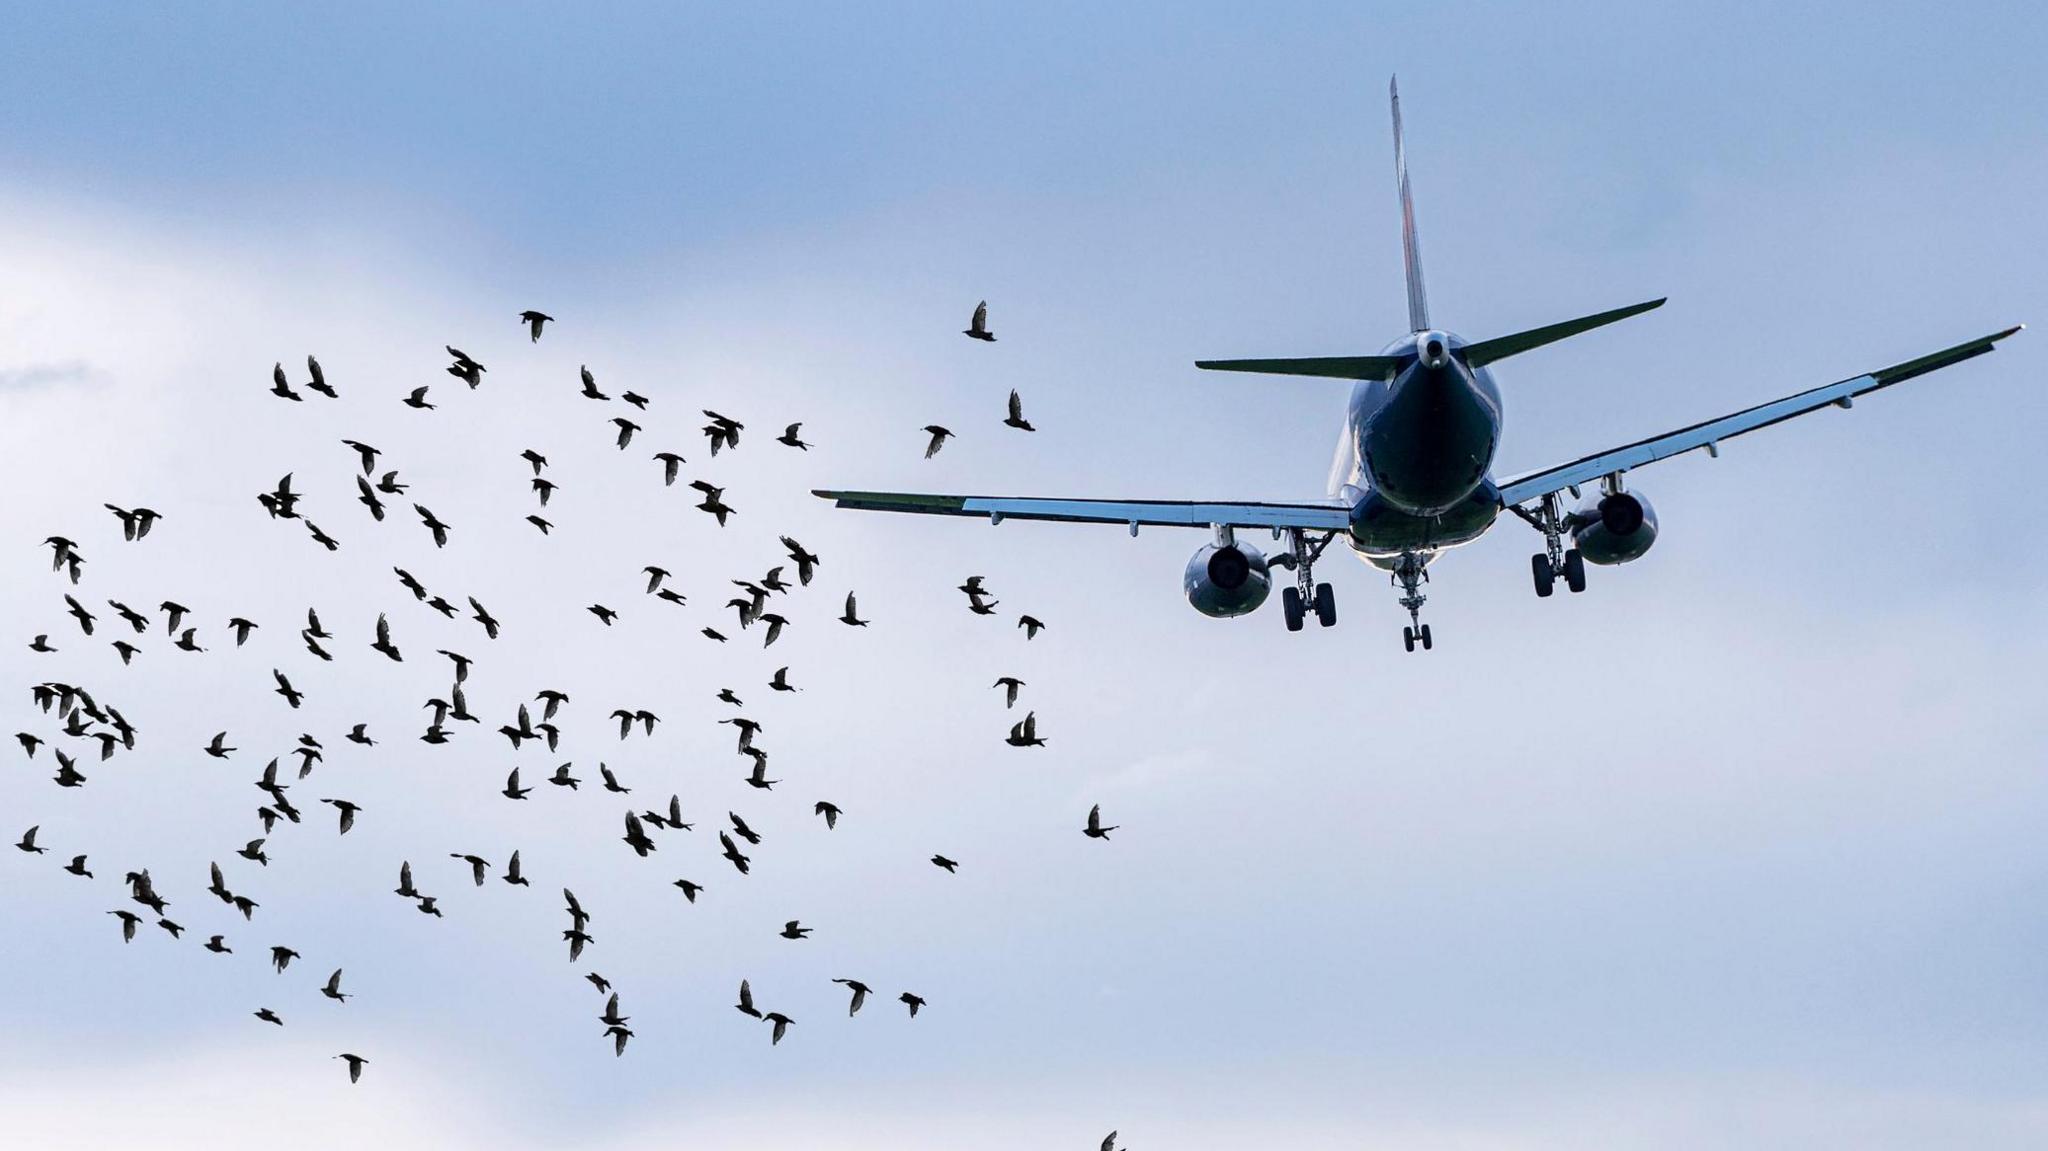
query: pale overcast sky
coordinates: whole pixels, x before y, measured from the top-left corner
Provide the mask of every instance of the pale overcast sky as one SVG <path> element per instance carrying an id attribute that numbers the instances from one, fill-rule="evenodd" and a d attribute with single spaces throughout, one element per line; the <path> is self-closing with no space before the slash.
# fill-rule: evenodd
<path id="1" fill-rule="evenodd" d="M 1276 611 L 1207 621 L 1178 592 L 1197 534 L 835 513 L 810 487 L 1228 499 L 1320 497 L 1344 395 L 1325 381 L 1202 375 L 1195 358 L 1372 352 L 1404 324 L 1385 84 L 1398 71 L 1435 320 L 1476 339 L 1667 294 L 1666 308 L 1502 365 L 1510 474 L 2047 316 L 2048 21 L 2034 5 L 1764 5 L 1680 14 L 1634 5 L 615 6 L 601 18 L 545 4 L 24 6 L 0 47 L 0 540 L 6 725 L 67 744 L 25 690 L 42 679 L 81 683 L 136 723 L 140 744 L 59 790 L 49 749 L 0 770 L 0 833 L 39 824 L 48 856 L 0 851 L 0 1114 L 26 1146 L 1093 1148 L 1112 1127 L 1143 1148 L 2038 1147 L 2048 1142 L 2044 653 L 2048 552 L 2033 504 L 2043 430 L 2043 332 L 1952 371 L 1632 477 L 1657 500 L 1664 536 L 1647 558 L 1545 602 L 1527 587 L 1536 536 L 1514 521 L 1434 567 L 1431 654 L 1406 656 L 1384 576 L 1333 552 L 1341 625 L 1289 636 Z M 825 557 L 772 650 L 719 605 L 780 558 L 784 532 Z M 258 832 L 254 778 L 305 731 L 328 748 L 260 867 L 231 853 Z M 124 669 L 109 600 L 189 605 L 205 654 L 173 649 L 158 622 Z M 120 873 L 148 866 L 188 934 L 119 941 Z M 561 755 L 512 748 L 491 731 L 542 687 L 568 691 Z M 348 437 L 376 444 L 413 488 L 380 526 L 355 502 Z M 441 647 L 473 656 L 471 725 L 438 749 L 416 740 L 449 676 Z M 619 842 L 621 814 L 677 795 L 696 824 L 641 860 Z M 719 686 L 764 724 L 774 792 L 745 788 Z M 722 532 L 647 456 L 672 447 L 740 511 Z M 500 641 L 412 601 L 391 566 L 505 621 Z M 342 399 L 267 397 L 270 367 L 312 352 Z M 576 378 L 652 398 L 629 452 Z M 518 850 L 534 886 L 473 888 L 453 854 Z M 335 554 L 254 501 L 289 470 Z M 611 979 L 638 1035 L 622 1059 L 603 1037 L 588 970 Z M 763 832 L 751 877 L 719 860 L 714 831 L 731 809 Z M 515 763 L 533 784 L 565 760 L 589 782 L 512 804 L 496 793 Z M 731 1006 L 739 979 L 798 1022 L 780 1046 Z M 552 537 L 534 531 L 525 447 L 550 457 Z M 562 885 L 596 916 L 582 962 L 564 961 Z M 203 892 L 209 860 L 263 906 L 248 923 Z M 71 536 L 89 561 L 77 589 L 46 570 L 45 536 Z M 708 457 L 703 407 L 747 422 L 737 452 Z M 148 539 L 125 544 L 103 501 L 164 512 Z M 446 915 L 434 921 L 390 893 L 405 858 Z M 336 636 L 322 665 L 293 637 L 311 606 Z M 448 343 L 490 367 L 476 392 L 442 373 Z M 954 585 L 982 573 L 1003 607 L 976 619 Z M 1000 742 L 1028 706 L 1051 742 L 1028 752 Z M 616 739 L 617 706 L 658 712 L 654 736 Z M 685 608 L 642 594 L 646 564 L 669 567 Z M 403 665 L 367 650 L 376 614 L 389 612 Z M 438 553 L 407 504 L 418 499 L 456 529 Z M 865 979 L 879 994 L 852 1020 L 833 976 Z M 1092 803 L 1122 828 L 1105 844 L 1078 834 Z M 985 296 L 998 344 L 957 335 Z M 513 318 L 530 306 L 559 318 L 537 345 Z M 67 591 L 101 616 L 90 639 L 64 614 Z M 307 692 L 299 712 L 271 693 L 274 667 Z M 1039 432 L 1000 426 L 1013 386 Z M 1028 681 L 1017 713 L 988 684 L 1005 673 Z M 364 806 L 343 839 L 322 795 Z M 872 627 L 832 623 L 850 589 Z M 305 957 L 281 976 L 263 962 L 273 943 Z M 239 613 L 262 627 L 238 650 L 224 624 Z M 960 433 L 927 463 L 922 425 Z M 337 965 L 355 999 L 318 996 Z M 634 792 L 596 790 L 600 759 Z M 335 1052 L 371 1059 L 351 1088 Z M 813 451 L 772 442 L 795 419 Z M 1015 611 L 1052 625 L 1027 645 Z"/>

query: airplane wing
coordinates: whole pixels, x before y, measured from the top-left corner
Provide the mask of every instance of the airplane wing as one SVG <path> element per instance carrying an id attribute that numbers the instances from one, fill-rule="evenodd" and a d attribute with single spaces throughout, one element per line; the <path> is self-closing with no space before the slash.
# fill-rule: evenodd
<path id="1" fill-rule="evenodd" d="M 1499 483 L 1502 506 L 1512 507 L 1616 473 L 1700 448 L 1717 455 L 1719 442 L 1832 405 L 1848 409 L 1855 398 L 1991 351 L 1996 343 L 2022 329 L 2020 325 L 1911 360 L 1595 454 L 1568 463 L 1515 477 Z"/>
<path id="2" fill-rule="evenodd" d="M 1349 527 L 1350 506 L 1339 500 L 1292 503 L 1135 500 L 1095 500 L 941 495 L 910 493 L 816 490 L 812 494 L 835 502 L 836 507 L 933 515 L 984 516 L 997 523 L 1007 519 L 1126 524 L 1134 530 L 1139 525 L 1206 527 L 1214 525 L 1341 531 Z"/>

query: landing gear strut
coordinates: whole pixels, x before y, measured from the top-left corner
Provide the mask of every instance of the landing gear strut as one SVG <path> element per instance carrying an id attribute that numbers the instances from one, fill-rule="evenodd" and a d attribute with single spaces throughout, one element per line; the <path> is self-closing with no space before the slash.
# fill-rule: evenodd
<path id="1" fill-rule="evenodd" d="M 1288 552 L 1273 558 L 1272 565 L 1293 569 L 1296 579 L 1295 586 L 1283 588 L 1282 603 L 1286 627 L 1291 632 L 1301 630 L 1311 610 L 1321 627 L 1332 627 L 1336 621 L 1334 591 L 1330 584 L 1313 582 L 1313 565 L 1335 537 L 1335 532 L 1325 533 L 1321 539 L 1311 544 L 1302 528 L 1288 528 L 1286 532 Z"/>
<path id="2" fill-rule="evenodd" d="M 1418 644 L 1425 650 L 1432 649 L 1433 641 L 1429 626 L 1419 622 L 1419 612 L 1427 597 L 1420 590 L 1420 586 L 1428 581 L 1425 558 L 1413 552 L 1403 552 L 1391 574 L 1392 581 L 1398 583 L 1403 593 L 1399 603 L 1410 613 L 1411 623 L 1403 631 L 1405 651 L 1413 652 Z"/>
<path id="3" fill-rule="evenodd" d="M 1544 496 L 1534 513 L 1516 505 L 1512 510 L 1544 535 L 1545 551 L 1532 556 L 1531 565 L 1534 588 L 1538 597 L 1548 597 L 1553 593 L 1555 580 L 1562 575 L 1571 593 L 1583 592 L 1586 587 L 1584 561 L 1578 548 L 1564 548 L 1565 520 L 1557 493 L 1551 493 Z"/>

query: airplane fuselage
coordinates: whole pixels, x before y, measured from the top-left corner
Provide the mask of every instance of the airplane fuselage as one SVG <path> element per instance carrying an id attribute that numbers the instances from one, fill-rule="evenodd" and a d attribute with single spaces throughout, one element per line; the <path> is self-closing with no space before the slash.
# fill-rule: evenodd
<path id="1" fill-rule="evenodd" d="M 1453 352 L 1465 342 L 1448 333 L 1432 330 L 1403 336 L 1379 353 L 1407 361 L 1390 379 L 1361 381 L 1353 387 L 1331 477 L 1331 494 L 1353 504 L 1347 542 L 1356 553 L 1385 567 L 1406 553 L 1422 556 L 1478 538 L 1491 525 L 1501 508 L 1490 473 L 1504 423 L 1500 393 L 1486 368 L 1470 368 Z"/>

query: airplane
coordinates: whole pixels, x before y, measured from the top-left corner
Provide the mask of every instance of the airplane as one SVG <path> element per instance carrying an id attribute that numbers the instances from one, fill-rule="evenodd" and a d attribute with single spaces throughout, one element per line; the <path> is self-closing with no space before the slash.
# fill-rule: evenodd
<path id="1" fill-rule="evenodd" d="M 1647 495 L 1624 481 L 1633 469 L 1696 450 L 1717 458 L 1723 442 L 1830 406 L 1847 409 L 1865 395 L 1989 352 L 2023 324 L 1882 368 L 1521 475 L 1496 481 L 1491 471 L 1503 431 L 1503 399 L 1489 369 L 1496 362 L 1660 307 L 1661 298 L 1499 337 L 1471 342 L 1430 324 L 1395 80 L 1389 88 L 1410 331 L 1371 356 L 1196 361 L 1199 369 L 1327 378 L 1354 381 L 1326 498 L 1292 503 L 992 497 L 835 490 L 813 492 L 843 508 L 1004 519 L 1125 524 L 1133 537 L 1146 525 L 1208 528 L 1214 539 L 1194 554 L 1184 571 L 1184 595 L 1201 614 L 1221 618 L 1248 614 L 1268 599 L 1275 566 L 1294 575 L 1281 597 L 1286 628 L 1298 632 L 1311 612 L 1323 628 L 1335 625 L 1334 589 L 1314 580 L 1314 565 L 1336 538 L 1366 562 L 1388 573 L 1410 618 L 1402 639 L 1407 652 L 1434 647 L 1431 628 L 1420 620 L 1429 565 L 1445 550 L 1477 540 L 1507 511 L 1543 535 L 1543 549 L 1530 559 L 1535 593 L 1548 598 L 1560 577 L 1573 594 L 1585 590 L 1587 565 L 1618 565 L 1641 558 L 1658 538 L 1658 517 Z M 1237 532 L 1264 528 L 1286 549 L 1269 560 Z M 1562 497 L 1568 493 L 1578 504 L 1567 512 Z"/>

